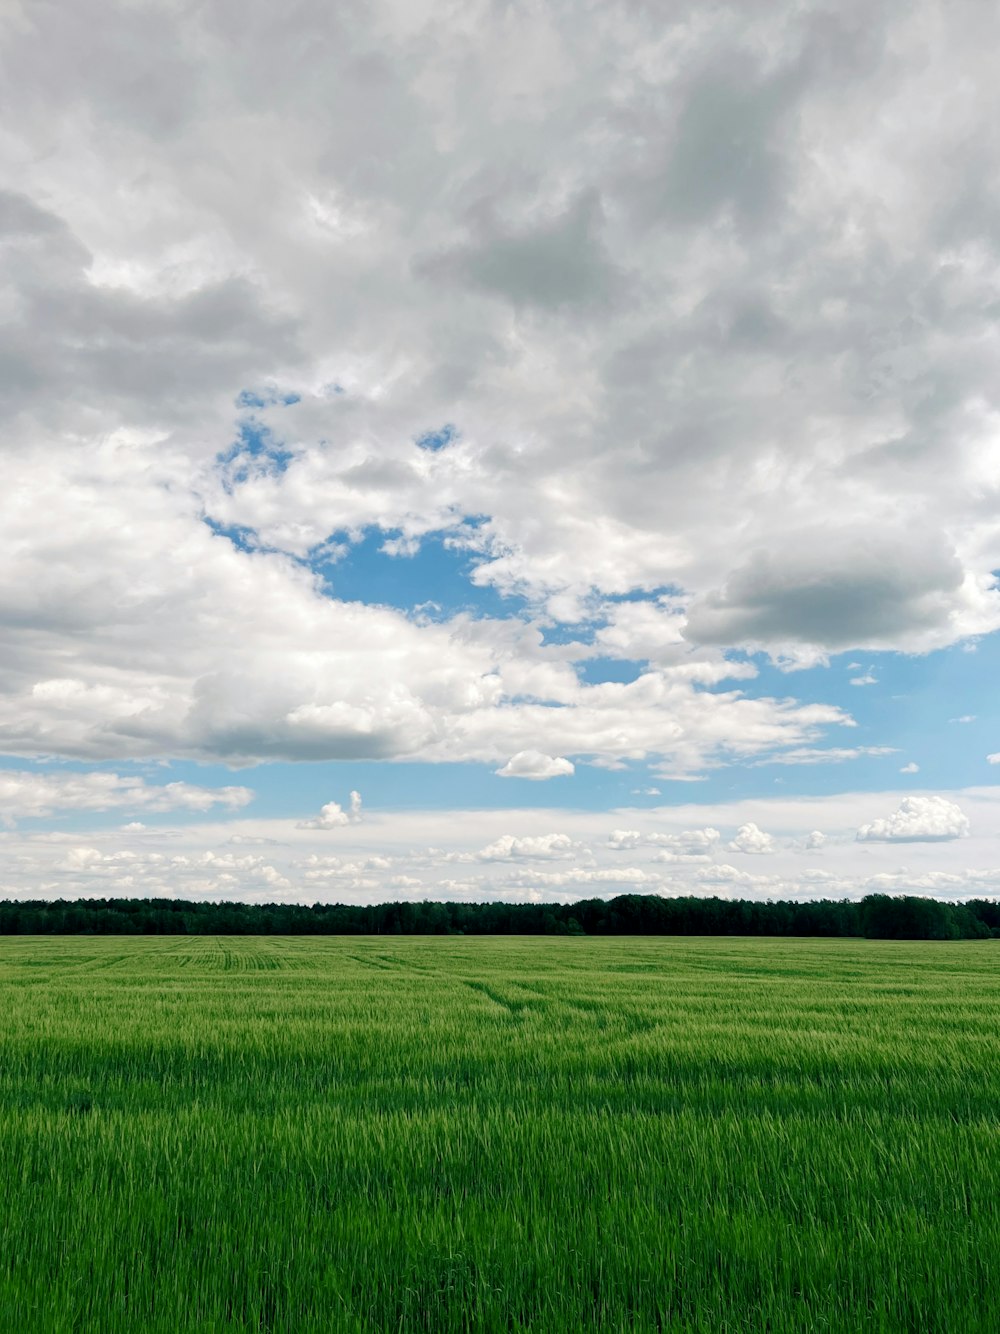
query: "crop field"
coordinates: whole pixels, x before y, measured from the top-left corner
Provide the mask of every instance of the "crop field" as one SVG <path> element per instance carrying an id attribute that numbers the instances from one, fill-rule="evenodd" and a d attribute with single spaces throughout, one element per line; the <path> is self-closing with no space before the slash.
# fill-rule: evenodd
<path id="1" fill-rule="evenodd" d="M 0 1328 L 4 1331 L 647 1331 L 935 1331 L 1000 1330 L 1000 942 L 906 944 L 842 940 L 428 938 L 35 938 L 0 939 Z"/>

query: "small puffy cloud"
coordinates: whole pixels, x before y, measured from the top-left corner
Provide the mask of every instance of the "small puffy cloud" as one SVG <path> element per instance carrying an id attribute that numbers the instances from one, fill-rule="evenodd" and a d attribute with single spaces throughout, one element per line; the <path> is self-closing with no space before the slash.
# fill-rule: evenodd
<path id="1" fill-rule="evenodd" d="M 950 721 L 948 722 L 960 724 L 970 724 L 976 720 L 976 715 L 962 715 L 948 720 Z"/>
<path id="2" fill-rule="evenodd" d="M 893 814 L 859 827 L 856 840 L 863 842 L 929 842 L 948 841 L 968 836 L 970 827 L 969 820 L 958 805 L 940 796 L 918 797 L 906 797 Z"/>
<path id="3" fill-rule="evenodd" d="M 349 808 L 346 812 L 337 801 L 330 801 L 322 807 L 319 815 L 310 820 L 298 822 L 296 827 L 302 829 L 329 830 L 360 822 L 362 801 L 359 792 L 351 790 Z"/>
<path id="4" fill-rule="evenodd" d="M 589 893 L 595 888 L 601 893 L 614 892 L 617 887 L 629 887 L 656 892 L 662 891 L 668 884 L 661 875 L 643 868 L 636 867 L 614 868 L 584 868 L 574 866 L 559 870 L 542 871 L 531 868 L 510 872 L 504 881 L 505 888 L 543 888 L 572 891 L 582 888 Z"/>
<path id="5" fill-rule="evenodd" d="M 737 886 L 749 889 L 766 889 L 778 883 L 774 877 L 753 874 L 734 867 L 726 862 L 718 865 L 703 868 L 696 872 L 697 881 L 703 885 L 714 885 Z"/>
<path id="6" fill-rule="evenodd" d="M 916 763 L 911 761 L 900 768 L 899 772 L 902 774 L 914 774 L 919 772 L 919 765 Z"/>
<path id="7" fill-rule="evenodd" d="M 282 871 L 257 856 L 217 852 L 211 849 L 193 850 L 172 855 L 151 849 L 146 851 L 78 845 L 67 849 L 51 869 L 68 877 L 62 883 L 70 892 L 91 889 L 112 895 L 141 893 L 149 897 L 179 894 L 194 898 L 206 895 L 252 897 L 283 895 L 293 892 L 293 885 Z"/>
<path id="8" fill-rule="evenodd" d="M 677 834 L 655 834 L 650 836 L 650 842 L 680 855 L 703 855 L 711 851 L 721 840 L 721 831 L 710 826 L 702 828 L 684 830 Z"/>
<path id="9" fill-rule="evenodd" d="M 735 837 L 728 846 L 732 850 L 748 854 L 764 854 L 775 850 L 775 842 L 771 835 L 763 831 L 754 822 L 748 822 L 740 826 Z"/>
<path id="10" fill-rule="evenodd" d="M 388 882 L 384 874 L 392 868 L 393 863 L 391 859 L 375 855 L 353 860 L 313 855 L 296 864 L 306 884 L 327 886 L 337 893 L 369 892 L 386 886 Z"/>
<path id="11" fill-rule="evenodd" d="M 870 669 L 862 675 L 850 679 L 850 685 L 857 687 L 861 687 L 876 684 L 878 680 Z"/>
<path id="12" fill-rule="evenodd" d="M 656 832 L 644 834 L 636 830 L 614 829 L 608 839 L 608 847 L 617 851 L 632 850 L 640 846 L 655 846 L 677 855 L 705 855 L 719 842 L 721 835 L 717 829 L 706 827 L 698 829 L 689 829 L 676 833 L 666 833 Z"/>
<path id="13" fill-rule="evenodd" d="M 643 840 L 643 834 L 637 830 L 614 829 L 608 837 L 608 846 L 618 851 L 632 850 L 640 846 Z"/>
<path id="14" fill-rule="evenodd" d="M 508 834 L 502 836 L 476 854 L 477 861 L 499 861 L 521 859 L 556 859 L 570 857 L 579 851 L 580 845 L 561 832 L 537 836 L 517 837 Z"/>
<path id="15" fill-rule="evenodd" d="M 1000 752 L 996 752 L 987 755 L 987 762 L 992 765 L 1000 764 Z"/>
<path id="16" fill-rule="evenodd" d="M 555 757 L 530 749 L 516 752 L 503 767 L 495 771 L 499 777 L 520 778 L 538 781 L 573 774 L 576 768 L 571 761 L 563 757 Z"/>
<path id="17" fill-rule="evenodd" d="M 818 830 L 813 830 L 808 835 L 804 844 L 808 850 L 819 850 L 825 845 L 827 838 L 825 834 Z"/>
<path id="18" fill-rule="evenodd" d="M 307 829 L 330 829 L 349 824 L 350 820 L 349 816 L 336 801 L 330 801 L 323 806 L 318 816 L 310 820 L 298 822 L 297 827 Z"/>

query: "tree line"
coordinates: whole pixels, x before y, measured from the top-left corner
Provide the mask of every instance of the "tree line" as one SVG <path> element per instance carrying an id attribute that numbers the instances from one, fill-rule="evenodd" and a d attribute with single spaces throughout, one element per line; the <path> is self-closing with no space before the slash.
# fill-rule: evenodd
<path id="1" fill-rule="evenodd" d="M 609 900 L 590 899 L 568 904 L 409 902 L 370 904 L 260 904 L 159 899 L 90 899 L 43 901 L 0 901 L 0 935 L 69 934 L 132 935 L 370 935 L 677 935 L 827 937 L 958 940 L 1000 936 L 1000 904 L 986 899 L 955 903 L 914 896 L 871 895 L 860 900 L 758 901 L 626 894 Z"/>

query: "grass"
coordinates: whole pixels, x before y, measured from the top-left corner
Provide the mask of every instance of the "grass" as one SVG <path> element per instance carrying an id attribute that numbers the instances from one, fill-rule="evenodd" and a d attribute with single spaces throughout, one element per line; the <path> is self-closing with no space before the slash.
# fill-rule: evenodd
<path id="1" fill-rule="evenodd" d="M 15 1331 L 578 1331 L 947 1331 L 1000 1330 L 1000 944 L 676 939 L 112 938 L 0 938 L 0 1329 Z"/>

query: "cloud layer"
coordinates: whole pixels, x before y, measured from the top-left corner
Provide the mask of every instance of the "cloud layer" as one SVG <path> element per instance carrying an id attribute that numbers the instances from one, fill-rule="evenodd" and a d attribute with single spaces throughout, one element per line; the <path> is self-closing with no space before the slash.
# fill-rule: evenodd
<path id="1" fill-rule="evenodd" d="M 644 6 L 368 4 L 357 12 L 306 0 L 290 22 L 264 2 L 78 5 L 8 7 L 0 21 L 0 57 L 9 106 L 0 143 L 0 267 L 5 283 L 0 392 L 4 486 L 0 495 L 0 751 L 98 761 L 179 756 L 241 765 L 276 759 L 473 761 L 528 780 L 648 759 L 667 777 L 750 756 L 818 755 L 825 730 L 852 721 L 837 707 L 764 693 L 744 649 L 799 667 L 845 649 L 926 651 L 1000 628 L 997 388 L 1000 204 L 991 135 L 1000 107 L 993 65 L 1000 15 L 962 1 L 945 24 L 934 0 L 911 4 Z M 404 611 L 340 593 L 338 567 L 372 533 L 399 566 L 432 537 L 456 560 L 472 611 Z M 637 664 L 634 676 L 592 683 L 585 666 L 598 657 Z M 482 589 L 506 596 L 507 615 L 476 611 Z"/>
<path id="2" fill-rule="evenodd" d="M 92 813 L 119 810 L 134 812 L 207 812 L 218 806 L 233 811 L 249 805 L 254 795 L 250 789 L 238 786 L 206 787 L 177 781 L 154 785 L 137 776 L 98 771 L 75 773 L 42 773 L 5 770 L 0 772 L 0 821 L 9 825 L 25 818 L 37 818 L 70 812 Z"/>
<path id="3" fill-rule="evenodd" d="M 980 788 L 959 793 L 960 804 L 930 793 L 890 795 L 896 815 L 872 818 L 886 796 L 860 793 L 825 798 L 761 800 L 601 812 L 562 809 L 369 811 L 364 820 L 299 821 L 230 814 L 211 822 L 93 827 L 43 831 L 29 825 L 0 832 L 0 896 L 155 895 L 315 902 L 437 898 L 543 900 L 639 893 L 764 898 L 833 898 L 874 893 L 924 893 L 953 898 L 1000 896 L 1000 870 L 996 850 L 1000 805 L 997 788 Z M 700 827 L 692 821 L 708 815 L 715 823 Z"/>

